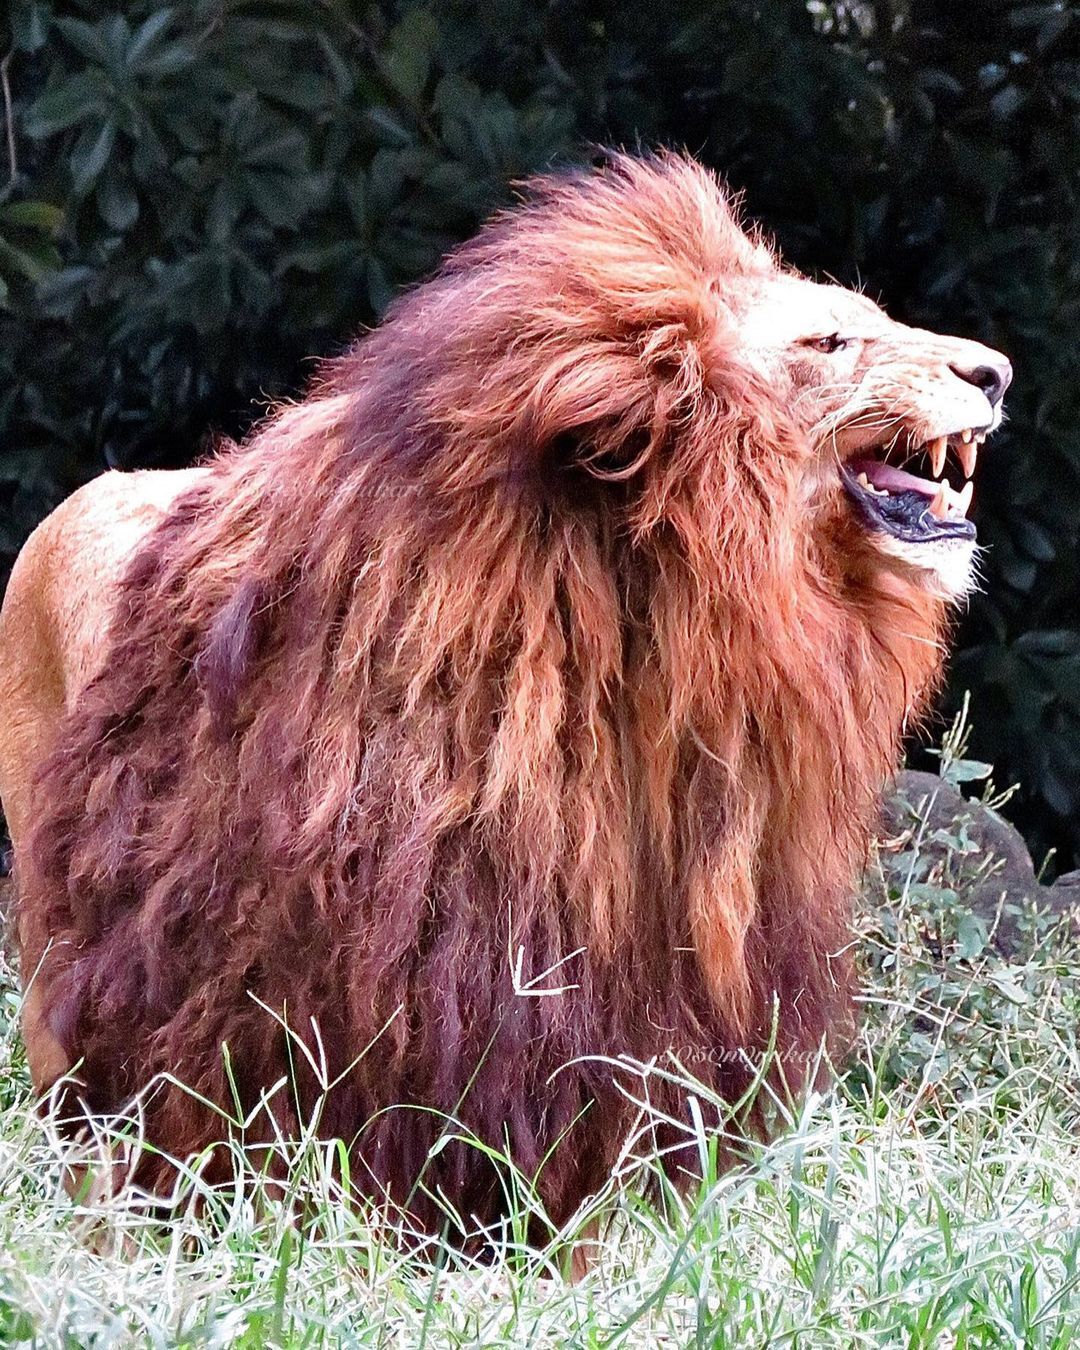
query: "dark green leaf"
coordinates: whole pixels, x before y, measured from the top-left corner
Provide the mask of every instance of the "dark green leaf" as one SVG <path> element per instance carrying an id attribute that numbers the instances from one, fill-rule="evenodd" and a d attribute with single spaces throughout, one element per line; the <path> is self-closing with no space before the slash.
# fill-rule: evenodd
<path id="1" fill-rule="evenodd" d="M 409 104 L 418 105 L 430 74 L 433 55 L 439 41 L 439 27 L 434 17 L 428 10 L 417 8 L 408 11 L 391 33 L 381 65 L 384 75 L 396 90 Z"/>
<path id="2" fill-rule="evenodd" d="M 109 51 L 101 26 L 73 17 L 62 17 L 54 19 L 54 26 L 80 54 L 96 65 L 106 65 L 109 59 Z"/>
<path id="3" fill-rule="evenodd" d="M 1020 635 L 1015 644 L 1015 649 L 1028 656 L 1049 657 L 1071 657 L 1080 656 L 1080 632 L 1073 629 L 1040 630 L 1036 629 Z"/>
<path id="4" fill-rule="evenodd" d="M 143 70 L 145 61 L 162 37 L 172 25 L 174 15 L 171 7 L 165 7 L 152 14 L 134 32 L 124 54 L 125 66 L 134 73 Z"/>
<path id="5" fill-rule="evenodd" d="M 0 272 L 8 276 L 19 275 L 34 283 L 38 281 L 48 272 L 48 258 L 31 247 L 17 247 L 0 237 Z"/>
<path id="6" fill-rule="evenodd" d="M 0 222 L 7 225 L 42 231 L 51 234 L 59 233 L 64 221 L 64 212 L 57 206 L 42 201 L 19 201 L 0 207 Z"/>
<path id="7" fill-rule="evenodd" d="M 363 121 L 383 144 L 388 146 L 409 144 L 413 138 L 411 132 L 395 114 L 385 107 L 374 107 L 366 110 L 363 116 Z"/>
<path id="8" fill-rule="evenodd" d="M 45 44 L 51 19 L 52 5 L 42 3 L 21 3 L 17 0 L 13 7 L 11 22 L 13 38 L 16 46 L 19 50 L 29 53 L 36 52 Z"/>
<path id="9" fill-rule="evenodd" d="M 97 179 L 104 167 L 112 151 L 116 135 L 116 125 L 108 121 L 94 134 L 88 130 L 80 136 L 71 153 L 70 160 L 74 192 L 81 196 Z"/>
<path id="10" fill-rule="evenodd" d="M 95 71 L 85 71 L 74 75 L 44 93 L 34 101 L 26 111 L 23 123 L 26 133 L 34 139 L 49 136 L 95 116 L 103 107 L 103 86 L 100 75 Z"/>
<path id="11" fill-rule="evenodd" d="M 117 173 L 105 175 L 98 184 L 96 195 L 97 206 L 102 218 L 111 229 L 121 233 L 129 229 L 137 220 L 139 212 L 138 197 L 130 184 Z"/>

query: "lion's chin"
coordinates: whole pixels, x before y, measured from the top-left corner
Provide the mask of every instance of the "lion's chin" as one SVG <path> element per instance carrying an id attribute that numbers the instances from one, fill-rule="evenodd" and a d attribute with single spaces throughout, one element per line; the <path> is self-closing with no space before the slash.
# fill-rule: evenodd
<path id="1" fill-rule="evenodd" d="M 944 602 L 956 604 L 961 603 L 977 590 L 979 585 L 978 560 L 980 550 L 973 538 L 939 537 L 920 542 L 910 542 L 879 531 L 873 534 L 873 544 L 890 563 L 898 564 L 906 580 Z"/>

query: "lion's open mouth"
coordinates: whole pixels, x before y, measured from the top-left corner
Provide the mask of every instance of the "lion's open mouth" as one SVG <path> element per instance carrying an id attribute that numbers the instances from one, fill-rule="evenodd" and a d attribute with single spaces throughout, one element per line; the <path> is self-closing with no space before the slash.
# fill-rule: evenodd
<path id="1" fill-rule="evenodd" d="M 977 529 L 967 517 L 973 494 L 972 477 L 981 445 L 988 432 L 967 428 L 956 433 L 940 436 L 920 445 L 898 450 L 895 443 L 863 449 L 841 466 L 841 481 L 867 526 L 914 544 L 941 539 L 973 540 Z M 933 477 L 921 477 L 888 460 L 891 454 L 903 460 L 925 459 Z M 957 491 L 945 475 L 947 463 L 952 468 L 951 457 L 955 458 L 956 468 L 963 475 L 964 486 Z"/>

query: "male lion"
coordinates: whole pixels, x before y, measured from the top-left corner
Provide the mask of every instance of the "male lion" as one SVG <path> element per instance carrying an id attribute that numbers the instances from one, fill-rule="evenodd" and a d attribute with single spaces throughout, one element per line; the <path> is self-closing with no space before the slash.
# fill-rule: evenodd
<path id="1" fill-rule="evenodd" d="M 459 1142 L 432 1149 L 448 1117 L 516 1160 L 559 1222 L 604 1178 L 636 1114 L 610 1060 L 680 1062 L 730 1103 L 749 1087 L 771 1037 L 789 1087 L 797 1087 L 820 1042 L 850 1033 L 849 904 L 902 733 L 935 685 L 950 602 L 970 590 L 976 548 L 968 485 L 980 442 L 999 423 L 1010 363 L 982 345 L 900 326 L 867 297 L 800 277 L 739 226 L 716 180 L 692 161 L 665 154 L 538 182 L 525 204 L 495 219 L 322 376 L 308 395 L 193 472 L 105 476 L 77 493 L 32 536 L 15 569 L 2 618 L 0 784 L 15 846 L 27 1050 L 39 1090 L 74 1067 L 88 1109 L 118 1111 L 157 1074 L 171 1073 L 209 1101 L 247 1111 L 283 1076 L 295 1080 L 269 1107 L 286 1132 L 326 1093 L 319 1129 L 350 1142 L 358 1190 L 405 1203 L 423 1224 L 436 1223 L 434 1193 L 482 1223 L 499 1218 L 505 1195 L 485 1153 Z M 196 1097 L 163 1082 L 145 1103 L 149 1139 L 179 1158 L 221 1137 L 222 1121 Z M 673 1075 L 650 1082 L 661 1146 L 676 1144 L 687 1107 Z M 148 1152 L 137 1175 L 164 1185 L 165 1162 Z M 268 1008 L 313 1051 L 310 1064 Z"/>

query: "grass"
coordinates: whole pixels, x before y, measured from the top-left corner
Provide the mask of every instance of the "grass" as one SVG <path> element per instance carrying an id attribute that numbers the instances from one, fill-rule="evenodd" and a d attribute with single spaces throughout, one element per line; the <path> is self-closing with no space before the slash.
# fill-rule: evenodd
<path id="1" fill-rule="evenodd" d="M 1080 1068 L 1076 1031 L 1080 984 L 1080 937 L 1072 920 L 1022 913 L 1026 958 L 1006 962 L 992 946 L 993 925 L 973 917 L 963 902 L 964 878 L 983 863 L 959 835 L 928 856 L 925 820 L 913 816 L 912 829 L 880 850 L 857 931 L 864 973 L 864 1029 L 854 1055 L 830 1089 L 807 1099 L 770 1146 L 744 1146 L 741 1164 L 718 1175 L 715 1140 L 700 1136 L 705 1179 L 689 1198 L 640 1184 L 640 1174 L 614 1185 L 581 1220 L 603 1219 L 596 1261 L 577 1284 L 561 1278 L 573 1232 L 537 1251 L 521 1238 L 530 1198 L 524 1189 L 495 1261 L 479 1265 L 436 1243 L 422 1249 L 391 1240 L 390 1225 L 343 1203 L 334 1147 L 311 1138 L 283 1143 L 291 1162 L 288 1183 L 271 1190 L 239 1150 L 236 1187 L 205 1195 L 196 1174 L 179 1187 L 168 1223 L 129 1193 L 74 1205 L 61 1187 L 65 1148 L 35 1115 L 16 1027 L 17 999 L 10 971 L 3 971 L 0 1025 L 0 1345 L 82 1346 L 581 1346 L 981 1346 L 1070 1347 L 1080 1339 Z M 955 744 L 946 747 L 943 772 L 956 778 L 967 771 Z"/>

